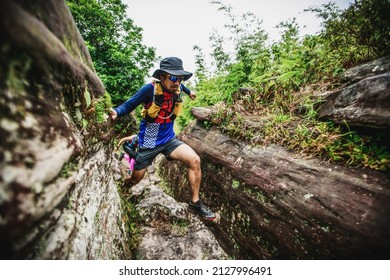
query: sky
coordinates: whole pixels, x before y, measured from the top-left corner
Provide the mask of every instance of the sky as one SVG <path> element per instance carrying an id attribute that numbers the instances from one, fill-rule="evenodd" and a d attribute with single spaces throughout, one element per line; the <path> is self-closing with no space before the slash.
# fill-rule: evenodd
<path id="1" fill-rule="evenodd" d="M 134 21 L 135 25 L 143 29 L 143 42 L 146 46 L 156 48 L 156 54 L 162 58 L 170 56 L 175 56 L 183 59 L 184 69 L 191 72 L 195 72 L 195 53 L 193 49 L 194 44 L 201 47 L 206 58 L 206 63 L 209 64 L 211 60 L 209 54 L 211 50 L 209 38 L 214 30 L 223 35 L 228 35 L 224 26 L 228 19 L 222 12 L 217 10 L 218 6 L 210 4 L 208 0 L 122 0 L 127 5 L 128 16 Z M 289 20 L 295 17 L 301 29 L 302 34 L 314 34 L 320 30 L 321 19 L 316 18 L 314 14 L 303 10 L 311 6 L 320 6 L 331 1 L 329 0 L 220 0 L 227 5 L 231 5 L 234 14 L 241 15 L 247 12 L 252 12 L 263 20 L 263 27 L 273 42 L 280 38 L 280 31 L 275 28 L 280 22 Z M 347 8 L 353 0 L 332 0 L 342 9 Z M 150 75 L 159 65 L 158 61 L 150 71 Z"/>

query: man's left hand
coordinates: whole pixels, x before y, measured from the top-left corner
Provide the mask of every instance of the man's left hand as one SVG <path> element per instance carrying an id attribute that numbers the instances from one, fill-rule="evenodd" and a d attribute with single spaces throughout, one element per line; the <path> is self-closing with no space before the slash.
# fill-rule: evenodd
<path id="1" fill-rule="evenodd" d="M 196 96 L 195 92 L 191 91 L 190 95 L 188 96 L 193 100 L 197 99 L 196 98 Z"/>

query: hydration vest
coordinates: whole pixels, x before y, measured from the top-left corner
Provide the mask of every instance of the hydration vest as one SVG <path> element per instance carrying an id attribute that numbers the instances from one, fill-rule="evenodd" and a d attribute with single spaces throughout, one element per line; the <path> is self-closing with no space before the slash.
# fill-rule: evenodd
<path id="1" fill-rule="evenodd" d="M 182 108 L 181 87 L 173 94 L 172 99 L 164 100 L 164 91 L 162 86 L 160 82 L 155 81 L 151 83 L 154 87 L 153 100 L 151 103 L 145 105 L 141 112 L 142 117 L 149 123 L 156 122 L 170 122 L 174 120 L 181 112 Z M 167 102 L 168 108 L 163 108 L 164 102 Z M 172 105 L 170 106 L 169 102 L 172 102 Z"/>

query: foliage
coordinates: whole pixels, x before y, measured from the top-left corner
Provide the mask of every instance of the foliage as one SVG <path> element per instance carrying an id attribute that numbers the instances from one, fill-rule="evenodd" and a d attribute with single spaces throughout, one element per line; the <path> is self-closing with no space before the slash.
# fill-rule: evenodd
<path id="1" fill-rule="evenodd" d="M 105 122 L 108 117 L 108 109 L 112 107 L 112 104 L 111 97 L 106 91 L 103 97 L 102 95 L 99 99 L 97 99 L 94 105 L 95 111 L 95 119 L 97 123 L 101 123 Z"/>
<path id="2" fill-rule="evenodd" d="M 216 63 L 217 68 L 217 72 L 222 73 L 231 72 L 231 70 L 236 70 L 238 69 L 232 66 L 232 60 L 241 63 L 240 69 L 247 77 L 252 71 L 252 64 L 263 52 L 266 48 L 265 43 L 268 37 L 268 35 L 262 27 L 262 20 L 252 13 L 248 12 L 240 16 L 233 14 L 231 6 L 227 6 L 220 1 L 213 1 L 210 3 L 218 6 L 218 10 L 223 12 L 228 18 L 225 28 L 227 28 L 230 35 L 227 39 L 223 38 L 215 31 L 210 37 L 213 50 L 212 55 Z M 232 54 L 229 54 L 228 50 L 225 50 L 226 41 L 233 43 L 234 50 Z"/>
<path id="3" fill-rule="evenodd" d="M 369 60 L 376 57 L 384 56 L 390 53 L 390 1 L 386 0 L 356 0 L 354 4 L 344 11 L 340 11 L 333 2 L 325 5 L 321 8 L 315 7 L 309 8 L 308 10 L 316 13 L 318 17 L 323 18 L 324 32 L 320 35 L 324 38 L 329 52 L 337 56 L 343 61 L 345 66 L 350 66 L 358 63 L 361 61 Z"/>
<path id="4" fill-rule="evenodd" d="M 124 101 L 140 88 L 144 82 L 144 78 L 155 60 L 155 50 L 142 44 L 142 29 L 134 25 L 133 21 L 127 17 L 126 12 L 127 5 L 123 4 L 121 0 L 66 0 L 79 30 L 87 45 L 93 61 L 95 69 L 106 88 L 107 92 L 111 94 L 114 105 L 118 105 Z"/>
<path id="5" fill-rule="evenodd" d="M 192 50 L 196 52 L 195 58 L 195 62 L 196 68 L 195 75 L 198 80 L 197 81 L 198 83 L 207 79 L 208 74 L 209 74 L 205 65 L 205 58 L 202 49 L 197 45 L 195 45 Z"/>
<path id="6" fill-rule="evenodd" d="M 199 46 L 195 47 L 198 79 L 196 87 L 198 100 L 185 103 L 184 114 L 179 119 L 181 125 L 185 126 L 191 121 L 190 106 L 216 106 L 223 103 L 226 108 L 218 113 L 221 120 L 220 128 L 232 136 L 249 141 L 254 144 L 279 143 L 289 148 L 325 158 L 331 161 L 363 166 L 369 168 L 383 170 L 390 168 L 390 154 L 382 135 L 375 133 L 364 133 L 352 130 L 348 126 L 336 125 L 330 122 L 317 121 L 317 110 L 320 100 L 315 93 L 319 93 L 340 87 L 342 74 L 345 69 L 365 61 L 390 54 L 390 2 L 386 0 L 357 0 L 342 12 L 333 2 L 319 7 L 310 7 L 305 11 L 316 13 L 323 21 L 323 28 L 318 35 L 299 36 L 299 26 L 294 18 L 277 25 L 281 33 L 281 38 L 278 42 L 267 43 L 267 36 L 261 27 L 262 22 L 249 12 L 241 16 L 234 15 L 231 7 L 225 5 L 220 1 L 210 1 L 227 16 L 229 24 L 225 26 L 231 35 L 225 38 L 214 32 L 210 37 L 212 49 L 211 55 L 216 68 L 213 73 L 208 73 L 204 57 Z M 249 127 L 244 115 L 254 115 L 261 116 L 265 122 L 261 127 Z M 241 87 L 253 88 L 255 92 L 248 95 L 235 96 Z M 228 51 L 227 42 L 233 42 L 233 51 Z"/>
<path id="7" fill-rule="evenodd" d="M 142 219 L 140 214 L 136 207 L 136 203 L 131 200 L 128 195 L 128 191 L 123 188 L 118 187 L 121 198 L 120 203 L 121 201 L 122 216 L 120 221 L 118 221 L 118 226 L 125 229 L 128 239 L 127 238 L 128 243 L 128 247 L 130 251 L 132 259 L 139 259 L 138 255 L 138 251 L 139 245 L 142 239 L 142 233 L 141 229 Z"/>

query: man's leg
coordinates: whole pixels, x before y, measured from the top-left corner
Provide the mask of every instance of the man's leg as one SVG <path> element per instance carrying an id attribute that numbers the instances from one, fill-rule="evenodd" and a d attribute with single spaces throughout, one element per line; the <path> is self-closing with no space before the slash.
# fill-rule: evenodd
<path id="1" fill-rule="evenodd" d="M 146 167 L 145 169 L 139 170 L 133 170 L 131 176 L 126 178 L 124 183 L 125 187 L 130 188 L 140 182 L 143 178 L 145 174 L 146 170 Z"/>
<path id="2" fill-rule="evenodd" d="M 178 160 L 184 163 L 188 166 L 188 179 L 190 184 L 192 195 L 192 202 L 197 202 L 199 199 L 199 192 L 201 180 L 200 158 L 192 148 L 186 144 L 181 144 L 168 156 L 172 159 Z"/>
<path id="3" fill-rule="evenodd" d="M 200 158 L 192 148 L 186 144 L 182 144 L 173 150 L 169 156 L 172 159 L 177 159 L 188 165 L 188 177 L 190 184 L 192 193 L 192 197 L 189 205 L 189 209 L 197 213 L 202 217 L 211 220 L 215 220 L 216 216 L 213 212 L 209 210 L 207 206 L 199 199 L 199 192 L 201 180 L 201 175 Z"/>
<path id="4" fill-rule="evenodd" d="M 161 152 L 157 149 L 140 149 L 136 158 L 134 166 L 134 170 L 132 172 L 131 176 L 125 179 L 125 187 L 129 188 L 137 184 L 142 180 L 145 175 L 148 166 L 153 163 L 154 158 Z"/>

